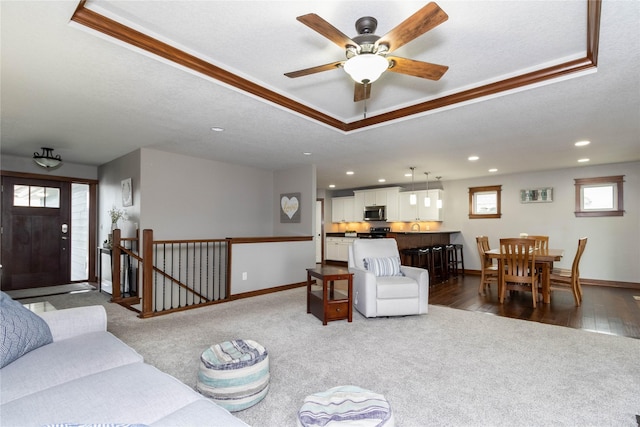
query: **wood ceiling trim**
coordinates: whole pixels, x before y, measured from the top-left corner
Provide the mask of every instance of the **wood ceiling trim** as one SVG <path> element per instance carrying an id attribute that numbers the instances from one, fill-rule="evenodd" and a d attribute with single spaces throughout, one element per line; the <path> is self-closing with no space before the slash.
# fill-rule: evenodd
<path id="1" fill-rule="evenodd" d="M 72 21 L 190 69 L 285 108 L 345 132 L 351 131 L 457 104 L 562 77 L 570 74 L 584 72 L 597 66 L 602 0 L 587 0 L 587 12 L 586 57 L 570 61 L 446 96 L 349 123 L 341 121 L 319 111 L 277 93 L 160 41 L 84 7 L 86 0 L 81 0 L 72 17 Z"/>

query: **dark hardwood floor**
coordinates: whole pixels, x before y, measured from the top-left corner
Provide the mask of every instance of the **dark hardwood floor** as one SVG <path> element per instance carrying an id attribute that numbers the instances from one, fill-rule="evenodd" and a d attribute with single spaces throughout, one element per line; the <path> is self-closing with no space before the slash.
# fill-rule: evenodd
<path id="1" fill-rule="evenodd" d="M 551 304 L 538 303 L 537 308 L 533 309 L 530 292 L 516 292 L 506 298 L 504 304 L 498 302 L 497 287 L 493 284 L 484 297 L 478 294 L 479 275 L 468 275 L 451 278 L 447 282 L 430 285 L 429 303 L 464 310 L 489 313 L 495 315 L 585 330 L 640 339 L 640 290 L 620 288 L 583 285 L 583 301 L 581 307 L 576 307 L 571 292 L 553 291 Z"/>

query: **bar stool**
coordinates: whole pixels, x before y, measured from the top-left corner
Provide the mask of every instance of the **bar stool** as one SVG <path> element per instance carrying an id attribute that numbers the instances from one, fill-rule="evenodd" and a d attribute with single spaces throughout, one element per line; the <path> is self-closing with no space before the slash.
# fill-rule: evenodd
<path id="1" fill-rule="evenodd" d="M 418 249 L 421 254 L 421 258 L 423 261 L 421 268 L 427 269 L 428 270 L 430 277 L 433 271 L 433 257 L 432 252 L 430 247 L 423 247 Z"/>
<path id="2" fill-rule="evenodd" d="M 403 264 L 412 266 L 413 267 L 419 267 L 421 263 L 421 254 L 419 248 L 409 248 L 401 250 L 401 254 L 404 256 Z"/>
<path id="3" fill-rule="evenodd" d="M 439 273 L 440 280 L 443 282 L 448 280 L 447 271 L 447 264 L 445 256 L 445 245 L 434 245 L 430 247 L 431 254 L 433 271 L 431 271 L 431 277 L 435 277 Z"/>
<path id="4" fill-rule="evenodd" d="M 452 275 L 458 276 L 458 267 L 461 262 L 462 266 L 462 274 L 464 277 L 464 267 L 463 248 L 463 244 L 446 244 L 446 252 L 447 266 L 450 277 Z"/>

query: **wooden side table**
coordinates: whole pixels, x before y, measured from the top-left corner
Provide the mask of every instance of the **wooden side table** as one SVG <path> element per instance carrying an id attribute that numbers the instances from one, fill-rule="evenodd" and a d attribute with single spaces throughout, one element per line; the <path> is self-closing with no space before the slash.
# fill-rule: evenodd
<path id="1" fill-rule="evenodd" d="M 307 268 L 307 313 L 312 313 L 326 325 L 328 321 L 348 319 L 348 322 L 352 322 L 353 307 L 352 300 L 352 289 L 353 273 L 350 273 L 347 268 L 334 266 L 328 266 L 324 265 L 313 268 Z M 347 280 L 348 284 L 347 294 L 339 290 L 335 290 L 334 285 L 334 280 Z M 312 276 L 322 282 L 322 290 L 312 291 Z"/>

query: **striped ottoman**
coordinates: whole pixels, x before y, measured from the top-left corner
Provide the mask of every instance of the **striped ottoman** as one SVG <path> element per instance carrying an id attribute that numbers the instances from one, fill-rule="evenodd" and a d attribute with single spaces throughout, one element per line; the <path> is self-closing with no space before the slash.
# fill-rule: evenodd
<path id="1" fill-rule="evenodd" d="M 326 427 L 337 426 L 380 427 L 393 427 L 395 423 L 391 408 L 384 396 L 355 386 L 341 386 L 308 396 L 304 399 L 304 403 L 298 413 L 298 427 L 315 427 L 322 426 Z"/>
<path id="2" fill-rule="evenodd" d="M 233 412 L 243 410 L 252 406 L 261 401 L 267 395 L 270 377 L 268 352 L 264 347 L 252 340 L 232 340 L 213 345 L 202 353 L 200 360 L 200 367 L 197 380 L 196 389 L 202 394 L 226 409 Z"/>

